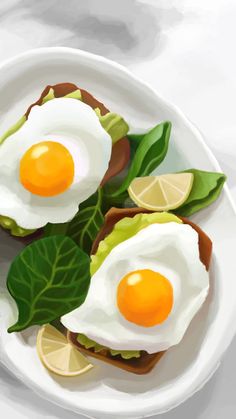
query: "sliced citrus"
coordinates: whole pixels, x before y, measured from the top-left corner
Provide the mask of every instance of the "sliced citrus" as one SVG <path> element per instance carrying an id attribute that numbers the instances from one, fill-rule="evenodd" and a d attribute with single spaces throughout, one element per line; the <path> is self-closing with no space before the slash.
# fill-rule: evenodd
<path id="1" fill-rule="evenodd" d="M 67 377 L 76 376 L 81 374 L 87 371 L 93 367 L 93 366 L 84 355 L 82 355 L 76 347 L 66 339 L 66 337 L 54 327 L 48 324 L 44 326 L 39 330 L 37 338 L 37 350 L 41 361 L 46 368 L 50 371 L 58 375 Z"/>
<path id="2" fill-rule="evenodd" d="M 187 199 L 190 193 L 193 183 L 193 179 L 194 177 L 192 173 L 177 173 L 175 174 L 168 174 L 157 176 L 152 176 L 136 178 L 132 181 L 128 189 L 130 198 L 140 207 L 155 211 L 166 211 L 177 208 L 183 204 Z"/>

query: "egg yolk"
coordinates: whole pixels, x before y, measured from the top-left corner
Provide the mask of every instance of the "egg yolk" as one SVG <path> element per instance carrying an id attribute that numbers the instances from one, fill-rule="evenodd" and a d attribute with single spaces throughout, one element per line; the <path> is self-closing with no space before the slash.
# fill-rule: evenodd
<path id="1" fill-rule="evenodd" d="M 73 182 L 74 174 L 74 162 L 72 156 L 65 146 L 58 142 L 50 141 L 46 141 L 35 144 L 25 152 L 20 162 L 20 182 L 27 190 L 34 194 L 44 197 L 51 197 L 66 191 Z"/>
<path id="2" fill-rule="evenodd" d="M 171 311 L 173 304 L 173 289 L 169 280 L 159 273 L 148 269 L 139 270 L 128 273 L 120 282 L 117 289 L 117 304 L 120 312 L 127 320 L 140 326 L 149 327 L 160 324 L 165 321 Z"/>

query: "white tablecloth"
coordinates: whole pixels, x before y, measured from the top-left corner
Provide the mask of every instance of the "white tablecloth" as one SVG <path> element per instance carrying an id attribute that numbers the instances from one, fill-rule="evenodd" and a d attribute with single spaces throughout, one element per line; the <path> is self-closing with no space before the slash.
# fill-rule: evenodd
<path id="1" fill-rule="evenodd" d="M 235 121 L 236 73 L 236 55 L 235 51 L 236 33 L 236 0 L 82 0 L 0 0 L 0 61 L 31 48 L 46 46 L 68 46 L 83 49 L 100 54 L 124 64 L 140 77 L 148 82 L 162 95 L 179 106 L 194 123 L 199 127 L 217 158 L 223 170 L 228 176 L 228 184 L 236 201 L 236 125 Z M 234 419 L 236 415 L 236 399 L 235 395 L 236 381 L 236 341 L 234 341 L 224 358 L 221 367 L 204 389 L 184 404 L 173 411 L 161 416 L 162 419 L 224 419 Z M 49 418 L 54 419 L 78 419 L 78 415 L 63 410 L 41 399 L 0 367 L 0 414 L 3 419 Z"/>

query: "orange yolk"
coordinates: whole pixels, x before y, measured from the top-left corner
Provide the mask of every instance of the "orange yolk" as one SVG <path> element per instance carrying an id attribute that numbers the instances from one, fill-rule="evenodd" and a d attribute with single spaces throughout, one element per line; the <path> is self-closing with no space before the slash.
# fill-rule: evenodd
<path id="1" fill-rule="evenodd" d="M 66 191 L 73 182 L 74 174 L 74 162 L 72 156 L 65 146 L 60 143 L 51 141 L 45 141 L 35 144 L 30 148 L 29 148 L 23 156 L 20 162 L 20 182 L 27 190 L 34 194 L 44 197 L 51 197 Z"/>
<path id="2" fill-rule="evenodd" d="M 140 326 L 149 327 L 160 324 L 165 321 L 171 311 L 173 304 L 173 289 L 171 284 L 168 279 L 167 279 L 159 273 L 148 269 L 139 270 L 128 273 L 120 282 L 117 289 L 117 304 L 121 313 L 127 320 Z"/>

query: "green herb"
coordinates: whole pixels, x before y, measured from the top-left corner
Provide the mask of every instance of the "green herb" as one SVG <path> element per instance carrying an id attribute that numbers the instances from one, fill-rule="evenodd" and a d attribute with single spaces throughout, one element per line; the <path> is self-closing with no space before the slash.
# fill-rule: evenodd
<path id="1" fill-rule="evenodd" d="M 118 196 L 124 193 L 128 188 L 131 182 L 135 177 L 146 176 L 153 172 L 160 164 L 162 162 L 166 155 L 168 148 L 169 141 L 171 129 L 171 122 L 163 122 L 155 127 L 146 134 L 145 134 L 140 142 L 134 155 L 128 173 L 126 177 L 119 188 L 111 194 L 112 198 Z"/>
<path id="2" fill-rule="evenodd" d="M 76 215 L 70 222 L 62 224 L 48 224 L 45 229 L 45 235 L 48 236 L 60 234 L 64 234 L 72 238 L 78 245 L 84 251 L 89 254 L 93 243 L 104 221 L 102 209 L 102 190 L 98 188 L 98 191 L 80 205 L 80 210 Z"/>
<path id="3" fill-rule="evenodd" d="M 90 281 L 89 267 L 90 259 L 70 238 L 62 236 L 52 236 L 34 242 L 25 248 L 14 260 L 9 271 L 7 281 L 7 286 L 18 307 L 18 321 L 8 329 L 9 333 L 23 330 L 33 325 L 42 325 L 50 322 L 80 306 L 84 301 L 86 297 Z"/>
<path id="4" fill-rule="evenodd" d="M 223 173 L 211 172 L 203 171 L 195 169 L 189 169 L 185 172 L 190 172 L 194 174 L 194 180 L 192 189 L 189 196 L 182 206 L 173 211 L 175 213 L 184 216 L 189 216 L 202 209 L 208 206 L 216 200 L 219 196 L 223 187 L 226 177 Z"/>

